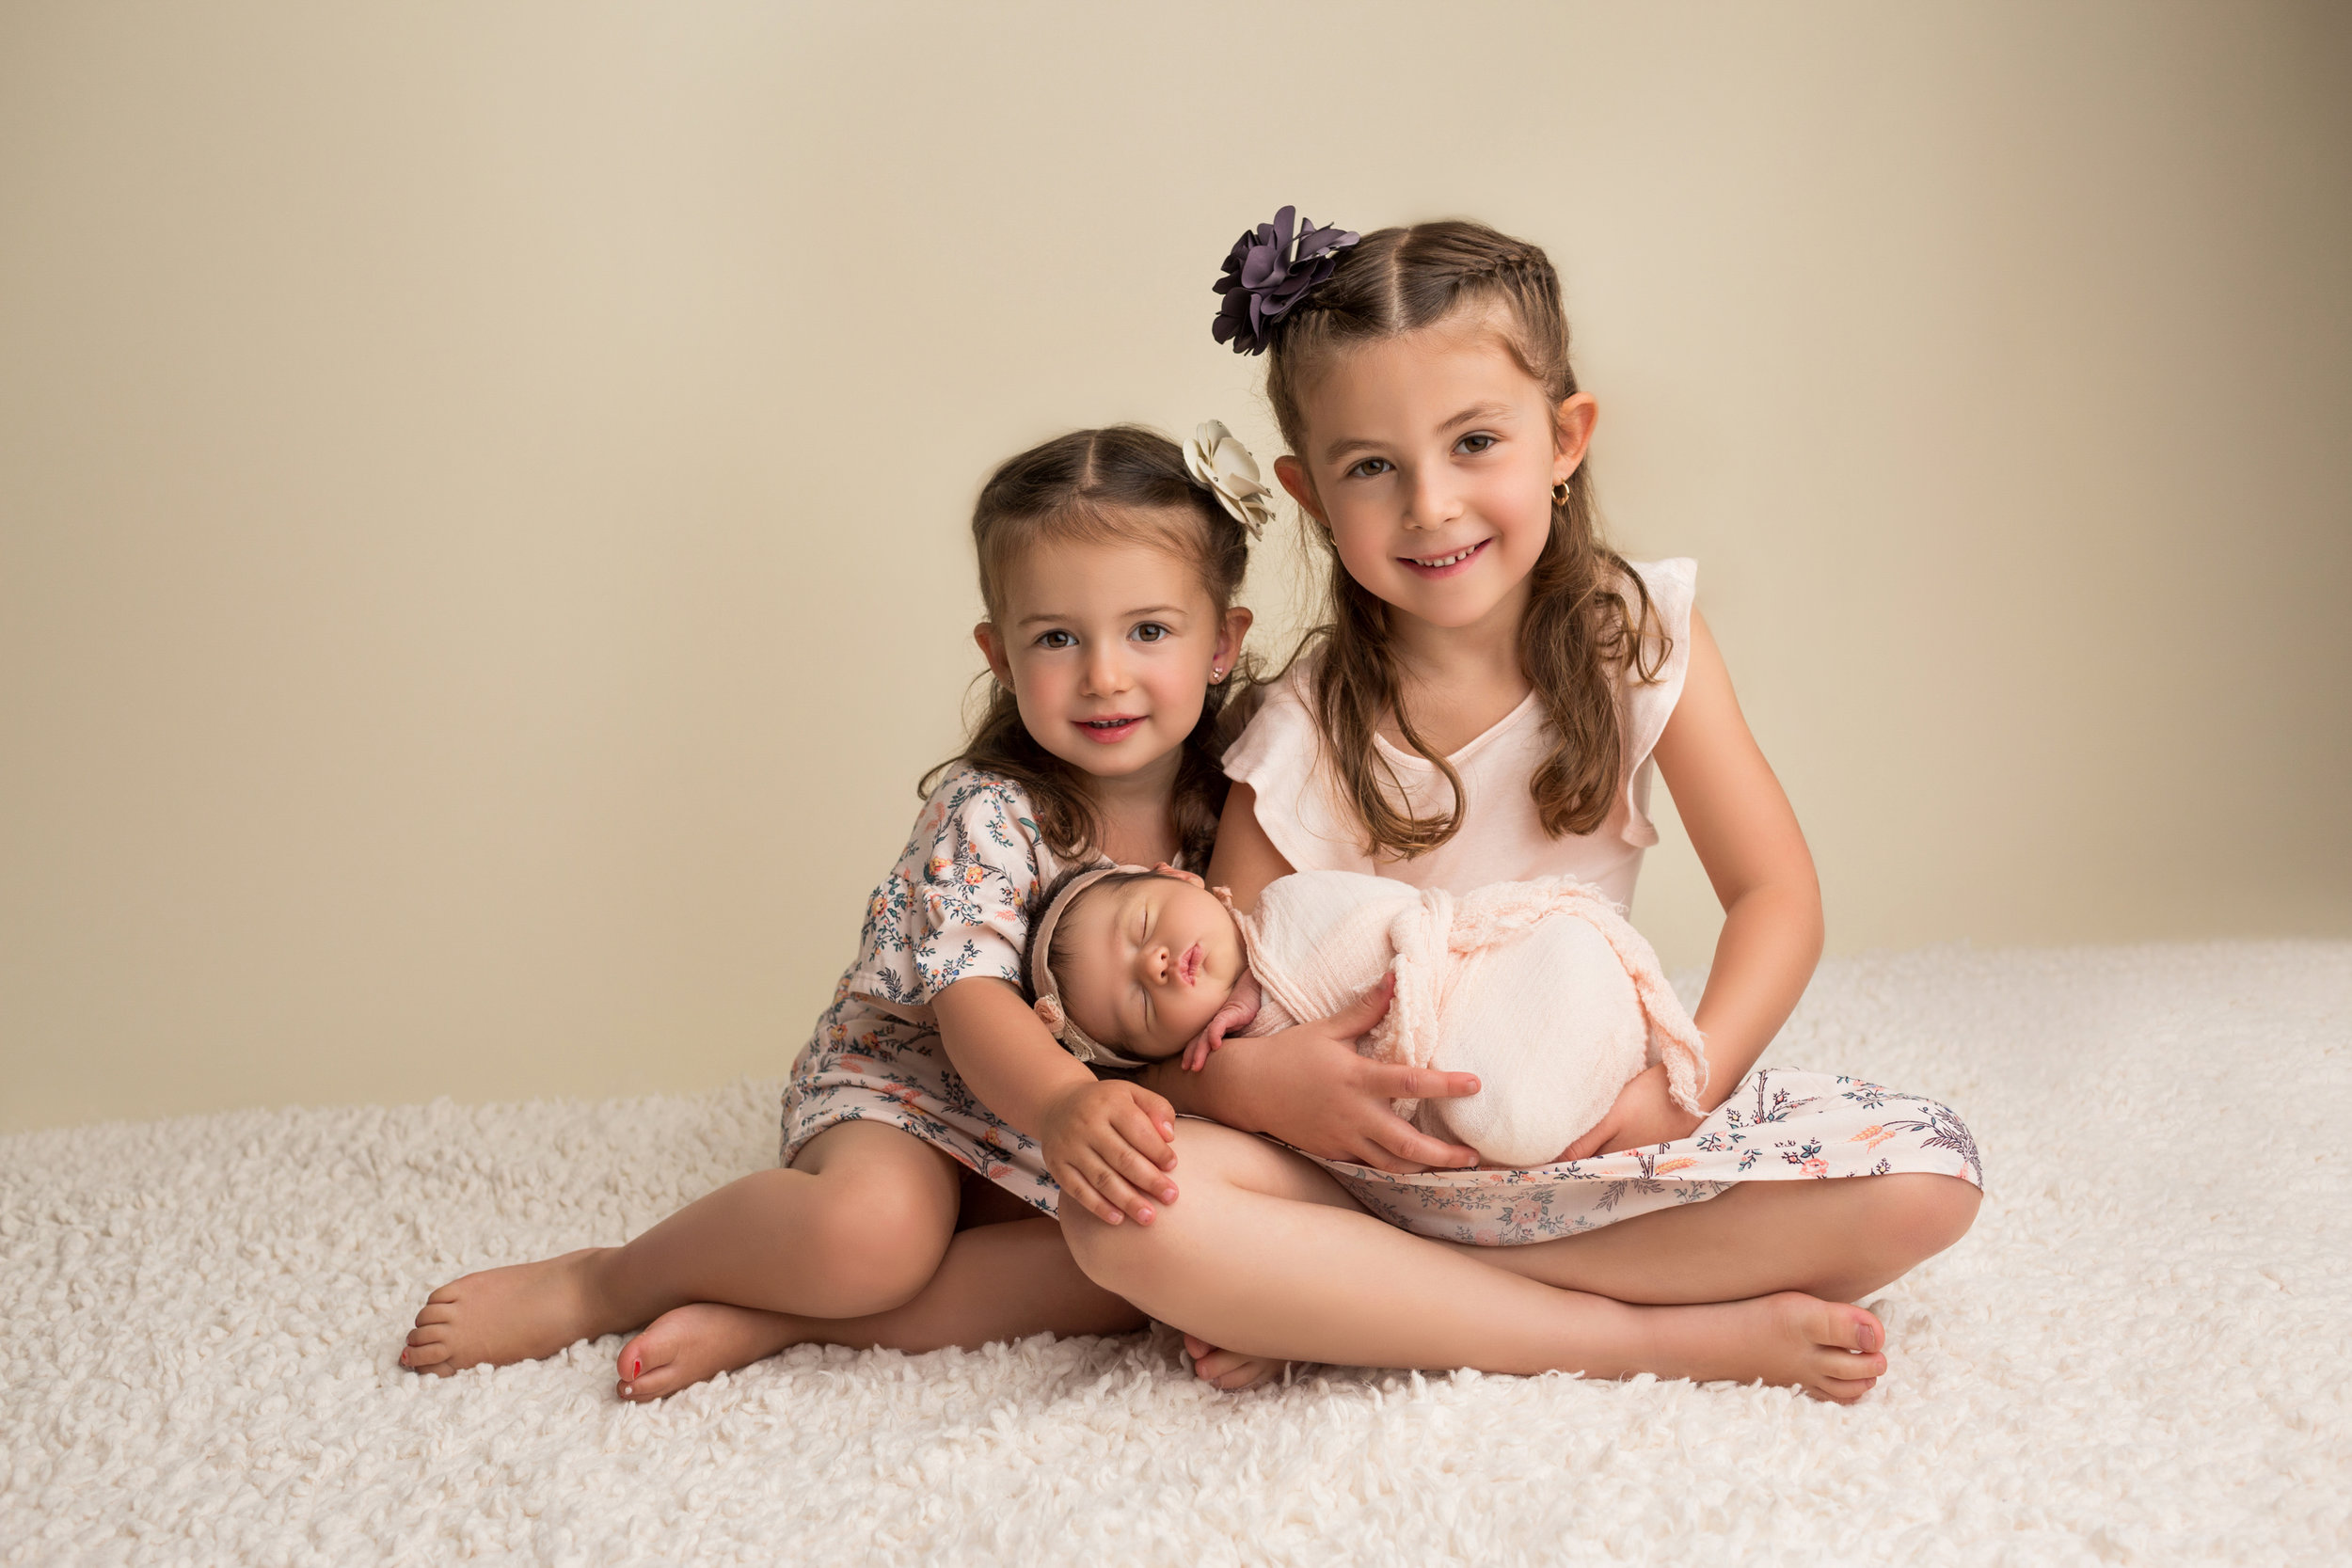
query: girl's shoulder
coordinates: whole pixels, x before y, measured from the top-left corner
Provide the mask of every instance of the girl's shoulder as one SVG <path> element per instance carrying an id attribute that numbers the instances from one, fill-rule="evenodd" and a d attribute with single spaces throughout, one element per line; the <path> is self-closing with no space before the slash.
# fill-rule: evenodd
<path id="1" fill-rule="evenodd" d="M 1677 644 L 1686 641 L 1695 594 L 1697 565 L 1692 558 L 1670 558 L 1654 562 L 1625 562 L 1627 567 L 1645 591 L 1656 620 L 1644 629 L 1645 640 L 1662 634 Z M 1621 592 L 1633 587 L 1630 582 L 1621 585 Z"/>
<path id="2" fill-rule="evenodd" d="M 1027 793 L 1015 780 L 959 763 L 934 783 L 898 863 L 869 897 L 857 959 L 844 983 L 850 991 L 928 1028 L 933 1022 L 928 1006 L 938 990 L 961 978 L 981 974 L 1020 984 L 1020 953 L 1037 892 L 1059 870 L 1037 829 Z"/>
<path id="3" fill-rule="evenodd" d="M 1019 781 L 961 761 L 948 766 L 928 793 L 908 843 L 905 858 L 914 858 L 944 838 L 984 843 L 1000 851 L 1012 851 L 1035 860 L 1046 854 L 1030 797 Z"/>

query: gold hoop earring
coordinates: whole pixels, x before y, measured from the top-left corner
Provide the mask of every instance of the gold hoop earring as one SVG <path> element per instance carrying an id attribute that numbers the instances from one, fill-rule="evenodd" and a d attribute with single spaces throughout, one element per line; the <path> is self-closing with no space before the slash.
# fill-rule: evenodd
<path id="1" fill-rule="evenodd" d="M 1551 487 L 1551 498 L 1555 505 L 1566 505 L 1570 492 L 1569 482 L 1563 479 Z"/>

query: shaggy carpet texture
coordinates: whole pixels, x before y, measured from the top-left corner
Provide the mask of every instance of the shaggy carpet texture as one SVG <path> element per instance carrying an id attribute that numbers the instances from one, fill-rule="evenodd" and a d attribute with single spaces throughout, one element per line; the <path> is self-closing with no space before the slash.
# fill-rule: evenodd
<path id="1" fill-rule="evenodd" d="M 1757 1387 L 1309 1369 L 1289 1386 L 1225 1397 L 1191 1381 L 1169 1333 L 906 1356 L 805 1347 L 648 1408 L 616 1402 L 611 1338 L 544 1362 L 423 1380 L 394 1364 L 404 1330 L 428 1290 L 462 1271 L 628 1236 L 688 1199 L 771 1158 L 777 1085 L 753 1082 L 691 1099 L 253 1112 L 0 1139 L 0 1561 L 13 1563 L 733 1562 L 1081 1563 L 2275 1563 L 2352 1560 L 2352 1190 L 2341 1134 L 2352 1118 L 2352 943 L 2283 942 L 1987 953 L 1948 949 L 1828 963 L 1772 1059 L 1866 1076 L 1948 1100 L 1973 1123 L 1990 1168 L 1990 1196 L 1970 1237 L 1871 1303 L 1891 1327 L 1892 1375 L 1853 1409 Z"/>

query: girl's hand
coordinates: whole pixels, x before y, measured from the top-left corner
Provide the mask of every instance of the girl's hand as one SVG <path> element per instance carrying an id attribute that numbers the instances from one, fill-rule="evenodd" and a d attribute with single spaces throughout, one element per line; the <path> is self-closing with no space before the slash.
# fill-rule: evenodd
<path id="1" fill-rule="evenodd" d="M 1390 1101 L 1403 1098 L 1453 1098 L 1479 1092 L 1476 1076 L 1378 1062 L 1358 1055 L 1353 1043 L 1385 1015 L 1393 992 L 1390 979 L 1338 1014 L 1266 1037 L 1227 1040 L 1202 1076 L 1209 1112 L 1230 1126 L 1270 1135 L 1316 1157 L 1359 1164 L 1398 1174 L 1477 1164 L 1476 1150 L 1428 1136 L 1396 1115 Z"/>
<path id="2" fill-rule="evenodd" d="M 1561 1155 L 1563 1161 L 1582 1159 L 1676 1140 L 1690 1135 L 1704 1118 L 1677 1106 L 1670 1098 L 1663 1064 L 1649 1068 L 1628 1082 L 1604 1118 Z"/>
<path id="3" fill-rule="evenodd" d="M 1105 1223 L 1115 1225 L 1130 1214 L 1139 1224 L 1150 1224 L 1155 1215 L 1147 1193 L 1167 1203 L 1175 1200 L 1178 1192 L 1165 1173 L 1174 1167 L 1173 1109 L 1165 1099 L 1137 1084 L 1106 1078 L 1076 1085 L 1056 1096 L 1046 1106 L 1040 1130 L 1044 1164 L 1063 1194 Z"/>

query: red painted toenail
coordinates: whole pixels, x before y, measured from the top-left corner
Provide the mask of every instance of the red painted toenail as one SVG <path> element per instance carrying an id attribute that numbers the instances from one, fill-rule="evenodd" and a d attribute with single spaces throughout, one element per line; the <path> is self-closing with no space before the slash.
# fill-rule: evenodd
<path id="1" fill-rule="evenodd" d="M 634 1357 L 632 1361 L 631 1378 L 633 1380 L 642 1374 L 642 1357 Z"/>

